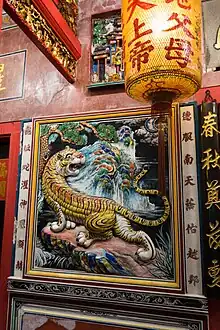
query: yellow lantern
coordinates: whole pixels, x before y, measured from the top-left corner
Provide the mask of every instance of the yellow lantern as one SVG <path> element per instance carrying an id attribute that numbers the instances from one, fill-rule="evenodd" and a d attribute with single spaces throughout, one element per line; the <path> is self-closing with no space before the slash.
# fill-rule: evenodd
<path id="1" fill-rule="evenodd" d="M 151 100 L 153 109 L 165 111 L 170 107 L 173 101 L 181 101 L 193 95 L 201 86 L 202 67 L 201 62 L 201 0 L 122 0 L 122 18 L 125 73 L 125 81 L 126 91 L 129 96 L 139 101 L 145 102 Z"/>

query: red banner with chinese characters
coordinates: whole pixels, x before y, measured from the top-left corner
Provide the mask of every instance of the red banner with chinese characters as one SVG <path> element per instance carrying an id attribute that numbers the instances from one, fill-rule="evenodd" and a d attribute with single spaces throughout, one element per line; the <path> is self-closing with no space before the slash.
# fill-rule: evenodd
<path id="1" fill-rule="evenodd" d="M 5 200 L 6 196 L 7 177 L 8 169 L 8 159 L 0 159 L 0 200 Z"/>

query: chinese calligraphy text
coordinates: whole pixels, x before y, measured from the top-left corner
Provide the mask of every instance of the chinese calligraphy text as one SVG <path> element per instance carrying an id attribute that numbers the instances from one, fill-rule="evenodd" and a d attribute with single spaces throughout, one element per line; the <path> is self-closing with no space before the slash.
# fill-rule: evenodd
<path id="1" fill-rule="evenodd" d="M 207 296 L 211 298 L 215 298 L 219 297 L 220 291 L 220 267 L 219 263 L 220 253 L 220 183 L 219 179 L 220 163 L 220 153 L 219 138 L 220 134 L 218 112 L 218 104 L 213 99 L 209 90 L 206 93 L 206 98 L 202 105 L 200 118 L 201 118 L 200 126 L 201 148 L 202 187 L 201 191 L 203 192 L 203 220 L 204 226 L 205 258 L 206 282 Z"/>
<path id="2" fill-rule="evenodd" d="M 6 194 L 7 180 L 8 164 L 8 159 L 0 159 L 0 200 L 5 200 Z"/>
<path id="3" fill-rule="evenodd" d="M 216 250 L 220 248 L 220 227 L 219 220 L 218 222 L 216 219 L 215 224 L 211 222 L 209 223 L 210 229 L 210 233 L 207 233 L 206 236 L 209 237 L 209 246 L 212 250 L 212 247 L 215 251 Z"/>
<path id="4" fill-rule="evenodd" d="M 4 78 L 5 64 L 0 63 L 0 92 L 6 89 L 6 88 L 3 83 L 4 82 Z"/>
<path id="5" fill-rule="evenodd" d="M 216 133 L 220 134 L 219 130 L 216 128 L 218 120 L 217 116 L 218 115 L 210 112 L 205 116 L 204 117 L 204 122 L 202 126 L 203 131 L 202 132 L 202 136 L 203 134 L 206 138 L 209 137 L 213 137 L 214 133 Z"/>
<path id="6" fill-rule="evenodd" d="M 220 266 L 218 261 L 216 260 L 212 260 L 212 264 L 214 264 L 208 268 L 208 273 L 211 279 L 212 279 L 212 283 L 207 285 L 211 288 L 218 287 L 220 287 Z"/>
<path id="7" fill-rule="evenodd" d="M 126 91 L 129 96 L 140 101 L 145 101 L 155 100 L 160 93 L 167 93 L 172 100 L 180 100 L 188 97 L 194 94 L 199 88 L 201 84 L 202 69 L 201 62 L 201 0 L 159 0 L 155 1 L 151 0 L 122 0 L 122 32 L 124 49 L 123 50 L 125 74 Z M 156 107 L 162 104 L 158 101 L 153 103 L 158 112 L 163 110 Z M 153 80 L 161 85 L 149 84 Z M 146 81 L 147 89 L 141 82 Z M 189 72 L 193 73 L 193 80 L 190 73 Z M 178 73 L 178 79 L 175 78 Z"/>

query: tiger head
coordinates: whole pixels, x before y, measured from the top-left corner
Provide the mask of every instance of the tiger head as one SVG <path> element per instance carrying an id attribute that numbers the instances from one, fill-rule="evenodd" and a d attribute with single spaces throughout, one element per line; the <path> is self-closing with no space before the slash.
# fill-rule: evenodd
<path id="1" fill-rule="evenodd" d="M 65 149 L 57 153 L 56 154 L 56 172 L 64 177 L 73 176 L 77 176 L 79 173 L 80 169 L 85 163 L 85 156 L 80 152 L 66 145 Z"/>

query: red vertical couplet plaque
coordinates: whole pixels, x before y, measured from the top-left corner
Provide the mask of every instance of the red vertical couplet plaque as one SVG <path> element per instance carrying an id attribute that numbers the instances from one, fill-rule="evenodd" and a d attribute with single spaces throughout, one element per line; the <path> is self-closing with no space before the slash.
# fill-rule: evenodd
<path id="1" fill-rule="evenodd" d="M 7 179 L 8 169 L 8 159 L 0 159 L 0 200 L 5 200 L 6 196 Z"/>

